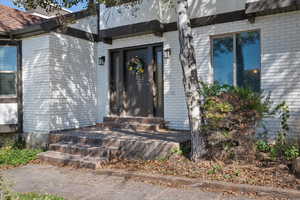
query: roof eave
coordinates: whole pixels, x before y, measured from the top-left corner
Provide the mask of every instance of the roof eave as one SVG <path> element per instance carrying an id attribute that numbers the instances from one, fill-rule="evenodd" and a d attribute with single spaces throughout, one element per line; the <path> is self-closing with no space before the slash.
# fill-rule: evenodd
<path id="1" fill-rule="evenodd" d="M 6 38 L 11 38 L 18 39 L 26 37 L 29 37 L 42 34 L 44 33 L 48 33 L 54 30 L 55 30 L 63 25 L 62 21 L 63 20 L 66 19 L 78 20 L 89 16 L 95 15 L 98 13 L 95 13 L 89 10 L 84 10 L 78 12 L 67 14 L 62 16 L 62 20 L 61 19 L 60 21 L 60 16 L 53 18 L 48 19 L 44 21 L 39 24 L 36 24 L 30 25 L 21 29 L 12 30 L 4 34 L 6 35 L 3 35 L 8 37 Z M 0 36 L 1 38 L 1 34 L 0 32 Z"/>

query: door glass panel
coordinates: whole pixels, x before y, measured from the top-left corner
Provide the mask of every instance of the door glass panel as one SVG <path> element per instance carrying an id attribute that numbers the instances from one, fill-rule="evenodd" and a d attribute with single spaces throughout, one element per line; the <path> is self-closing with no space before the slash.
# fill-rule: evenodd
<path id="1" fill-rule="evenodd" d="M 0 73 L 0 95 L 16 95 L 16 74 L 14 73 Z"/>
<path id="2" fill-rule="evenodd" d="M 233 64 L 234 60 L 233 47 L 233 38 L 231 35 L 230 37 L 226 37 L 213 39 L 213 62 L 214 76 L 214 80 L 216 83 L 223 84 L 233 85 Z"/>
<path id="3" fill-rule="evenodd" d="M 163 48 L 161 47 L 156 47 L 155 50 L 155 62 L 156 66 L 155 75 L 155 80 L 156 92 L 154 93 L 155 97 L 154 99 L 156 106 L 156 108 L 155 113 L 157 117 L 163 117 L 164 113 L 164 108 L 163 101 L 164 103 L 163 96 L 164 91 L 163 88 Z"/>
<path id="4" fill-rule="evenodd" d="M 16 71 L 17 69 L 17 47 L 15 46 L 0 46 L 0 71 Z"/>
<path id="5" fill-rule="evenodd" d="M 261 62 L 260 37 L 259 32 L 243 32 L 238 34 L 237 35 L 236 43 L 237 66 L 237 85 L 240 87 L 246 87 L 258 92 L 260 91 L 260 78 Z"/>
<path id="6" fill-rule="evenodd" d="M 118 52 L 113 52 L 111 55 L 111 59 L 110 78 L 110 108 L 111 114 L 115 115 L 119 115 L 120 111 L 120 103 L 119 101 L 120 95 L 118 92 L 118 72 L 120 68 L 120 53 Z"/>

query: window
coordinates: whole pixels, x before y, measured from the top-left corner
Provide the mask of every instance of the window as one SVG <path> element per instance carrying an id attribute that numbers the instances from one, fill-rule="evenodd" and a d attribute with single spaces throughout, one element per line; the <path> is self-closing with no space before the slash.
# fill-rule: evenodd
<path id="1" fill-rule="evenodd" d="M 0 46 L 0 96 L 16 96 L 16 88 L 17 68 L 17 46 Z"/>
<path id="2" fill-rule="evenodd" d="M 227 36 L 213 38 L 212 43 L 213 54 L 212 55 L 212 61 L 214 73 L 214 81 L 218 83 L 250 88 L 258 93 L 260 90 L 260 82 L 261 60 L 260 39 L 260 35 L 258 31 L 252 31 L 250 32 L 243 32 L 235 34 L 225 35 Z"/>

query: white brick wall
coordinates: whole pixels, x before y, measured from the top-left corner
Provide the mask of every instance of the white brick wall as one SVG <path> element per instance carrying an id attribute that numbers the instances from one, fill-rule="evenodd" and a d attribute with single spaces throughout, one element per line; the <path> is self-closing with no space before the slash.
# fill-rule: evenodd
<path id="1" fill-rule="evenodd" d="M 300 132 L 298 124 L 300 124 L 300 101 L 298 97 L 300 90 L 300 73 L 299 69 L 300 61 L 300 42 L 299 38 L 300 28 L 300 12 L 292 12 L 281 14 L 257 18 L 254 24 L 249 23 L 247 20 L 223 24 L 214 25 L 193 29 L 195 39 L 194 43 L 196 51 L 198 70 L 199 75 L 204 81 L 212 82 L 212 73 L 210 59 L 210 37 L 217 35 L 242 31 L 254 30 L 258 29 L 261 33 L 262 63 L 262 90 L 272 92 L 272 100 L 276 103 L 286 101 L 290 107 L 291 115 L 290 123 L 292 134 L 299 136 Z M 99 44 L 99 55 L 105 55 L 108 59 L 108 49 L 119 48 L 160 42 L 164 42 L 164 48 L 169 46 L 172 50 L 172 54 L 170 59 L 165 59 L 164 74 L 165 83 L 164 87 L 165 91 L 165 119 L 170 122 L 171 128 L 184 129 L 188 128 L 188 122 L 185 101 L 182 84 L 182 78 L 180 64 L 178 59 L 179 51 L 178 35 L 177 32 L 168 32 L 161 38 L 151 35 L 138 36 L 124 39 L 114 40 L 113 45 Z M 97 87 L 99 88 L 99 94 L 98 98 L 100 111 L 98 117 L 98 121 L 101 121 L 103 116 L 107 115 L 108 111 L 108 65 L 106 61 L 106 65 L 97 71 L 98 77 Z M 271 120 L 268 127 L 271 131 L 275 132 L 277 123 L 276 120 Z"/>
<path id="2" fill-rule="evenodd" d="M 163 23 L 174 22 L 177 20 L 176 13 L 175 9 L 176 5 L 176 1 L 173 1 L 175 4 L 172 5 L 164 3 L 160 0 L 147 0 L 138 5 L 133 8 L 129 8 L 111 7 L 107 8 L 106 6 L 102 5 L 100 8 L 100 22 L 101 30 L 120 26 L 125 25 L 137 23 L 144 22 L 152 20 L 158 20 Z M 217 14 L 221 13 L 230 12 L 237 10 L 241 10 L 245 9 L 245 3 L 253 0 L 193 0 L 189 0 L 189 10 L 191 18 L 197 17 L 208 16 Z"/>
<path id="3" fill-rule="evenodd" d="M 76 128 L 95 124 L 96 120 L 96 91 L 95 87 L 96 79 L 96 44 L 87 41 L 56 33 L 53 33 L 23 40 L 23 94 L 24 116 L 24 132 L 32 133 L 37 132 L 46 132 L 64 129 Z"/>
<path id="4" fill-rule="evenodd" d="M 81 30 L 91 33 L 97 34 L 97 17 L 96 15 L 92 15 L 78 20 L 68 26 L 70 27 Z"/>
<path id="5" fill-rule="evenodd" d="M 96 63 L 97 53 L 96 49 L 97 45 L 95 43 L 80 39 L 64 35 L 52 33 L 50 37 L 50 66 L 49 70 L 50 74 L 50 107 L 49 111 L 50 119 L 50 130 L 58 130 L 75 128 L 93 125 L 96 123 L 96 67 L 97 67 Z"/>
<path id="6" fill-rule="evenodd" d="M 49 45 L 49 34 L 40 36 L 31 38 L 27 38 L 22 41 L 22 55 L 23 89 L 23 120 L 24 132 L 49 132 L 49 65 L 49 58 L 50 54 Z"/>

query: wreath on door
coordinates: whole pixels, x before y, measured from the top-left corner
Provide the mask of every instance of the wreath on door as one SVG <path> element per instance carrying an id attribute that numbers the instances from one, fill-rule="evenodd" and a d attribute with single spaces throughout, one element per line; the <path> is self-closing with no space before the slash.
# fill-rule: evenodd
<path id="1" fill-rule="evenodd" d="M 133 57 L 129 60 L 127 64 L 128 68 L 128 70 L 136 73 L 137 74 L 143 74 L 145 71 L 144 67 L 144 63 L 142 59 L 141 60 L 138 56 L 134 56 L 136 57 Z"/>

